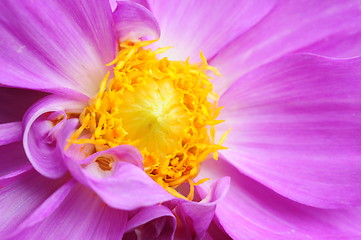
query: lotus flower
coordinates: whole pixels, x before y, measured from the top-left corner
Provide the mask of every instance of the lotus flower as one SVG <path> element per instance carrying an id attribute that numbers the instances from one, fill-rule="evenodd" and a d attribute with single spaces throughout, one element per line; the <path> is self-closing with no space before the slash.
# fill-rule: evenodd
<path id="1" fill-rule="evenodd" d="M 268 239 L 361 239 L 361 168 L 360 161 L 361 145 L 361 58 L 361 2 L 354 0 L 298 0 L 161 1 L 55 0 L 1 0 L 0 5 L 0 82 L 1 86 L 0 165 L 0 239 Z"/>

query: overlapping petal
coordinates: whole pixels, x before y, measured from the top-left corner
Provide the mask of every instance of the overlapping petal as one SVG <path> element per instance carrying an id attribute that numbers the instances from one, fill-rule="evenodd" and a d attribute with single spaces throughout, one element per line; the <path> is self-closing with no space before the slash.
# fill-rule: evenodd
<path id="1" fill-rule="evenodd" d="M 0 83 L 8 86 L 33 89 L 64 94 L 68 94 L 72 92 L 78 92 L 91 96 L 96 93 L 99 83 L 106 73 L 105 64 L 113 60 L 115 56 L 115 34 L 112 25 L 111 11 L 108 0 L 75 1 L 67 0 L 56 1 L 36 0 L 19 0 L 13 1 L 5 0 L 0 2 L 0 34 L 2 39 L 0 43 L 1 52 L 0 61 Z"/>
<path id="2" fill-rule="evenodd" d="M 246 73 L 289 53 L 302 50 L 305 51 L 313 51 L 319 54 L 326 54 L 333 57 L 351 57 L 360 55 L 359 41 L 356 41 L 359 37 L 361 26 L 361 10 L 359 6 L 359 1 L 349 0 L 338 0 L 322 1 L 314 0 L 286 1 L 280 0 L 272 11 L 255 26 L 230 43 L 218 53 L 210 63 L 212 65 L 217 67 L 223 76 L 222 81 L 215 86 L 218 93 L 221 93 L 237 79 Z M 342 41 L 348 44 L 343 46 L 338 44 Z"/>
<path id="3" fill-rule="evenodd" d="M 171 210 L 163 205 L 155 205 L 149 207 L 138 209 L 130 219 L 127 224 L 127 233 L 124 237 L 125 240 L 131 239 L 144 240 L 152 240 L 150 239 L 164 240 L 173 239 L 174 233 L 176 229 L 176 219 Z M 138 228 L 140 228 L 137 236 L 136 229 Z"/>
<path id="4" fill-rule="evenodd" d="M 62 156 L 66 165 L 73 177 L 96 192 L 108 205 L 114 208 L 125 210 L 133 210 L 142 207 L 149 206 L 176 198 L 154 181 L 144 172 L 142 162 L 142 157 L 140 153 L 135 147 L 128 145 L 120 145 L 120 146 L 97 152 L 87 157 L 82 159 L 74 153 L 73 148 L 80 149 L 76 146 L 71 146 L 69 150 L 65 151 Z M 66 142 L 74 131 L 78 123 L 76 119 L 72 119 L 75 121 L 70 120 L 66 121 L 65 125 L 62 129 L 58 137 L 59 141 L 58 149 L 64 149 Z M 111 171 L 103 171 L 98 165 L 97 161 L 99 157 L 109 158 L 112 163 L 112 167 Z M 77 151 L 79 156 L 81 152 Z"/>
<path id="5" fill-rule="evenodd" d="M 167 51 L 164 55 L 171 59 L 180 60 L 184 60 L 188 57 L 195 61 L 200 58 L 198 57 L 201 50 L 207 58 L 214 56 L 217 52 L 229 42 L 255 25 L 265 17 L 272 9 L 275 4 L 274 0 L 268 1 L 261 0 L 253 1 L 234 0 L 224 1 L 214 1 L 207 0 L 191 1 L 187 0 L 183 1 L 148 0 L 149 6 L 159 23 L 161 30 L 161 37 L 157 45 L 164 47 L 172 46 L 175 47 Z"/>
<path id="6" fill-rule="evenodd" d="M 217 205 L 216 216 L 219 222 L 233 239 L 272 240 L 287 240 L 291 239 L 300 240 L 308 239 L 337 240 L 341 239 L 350 240 L 361 239 L 361 234 L 359 224 L 361 220 L 361 207 L 341 210 L 320 209 L 303 205 L 283 197 L 261 184 L 244 175 L 222 158 L 217 161 L 207 161 L 201 166 L 204 170 L 199 177 L 211 176 L 215 179 L 226 174 L 232 178 L 230 190 L 226 197 Z M 205 188 L 209 183 L 205 182 L 201 187 Z"/>
<path id="7" fill-rule="evenodd" d="M 224 130 L 233 127 L 224 144 L 230 149 L 223 152 L 228 161 L 242 171 L 285 196 L 300 202 L 314 206 L 325 208 L 347 207 L 361 204 L 361 167 L 360 163 L 361 149 L 361 102 L 359 101 L 361 92 L 361 58 L 342 60 L 332 59 L 309 55 L 298 54 L 285 57 L 256 70 L 239 79 L 230 88 L 221 98 L 220 105 L 225 107 L 226 111 L 221 112 L 220 119 L 228 119 L 223 126 Z"/>
<path id="8" fill-rule="evenodd" d="M 132 40 L 136 40 L 145 36 L 151 37 L 155 39 L 158 39 L 160 35 L 160 31 L 159 26 L 157 21 L 151 12 L 147 8 L 142 5 L 136 3 L 123 1 L 119 1 L 115 10 L 113 14 L 113 19 L 114 21 L 117 40 L 121 41 Z"/>
<path id="9" fill-rule="evenodd" d="M 16 181 L 4 187 L 0 188 L 0 206 L 1 210 L 0 221 L 0 238 L 5 239 L 16 230 L 20 223 L 26 219 L 35 210 L 54 192 L 64 183 L 64 179 L 56 180 L 51 180 L 43 177 L 34 171 L 25 174 Z"/>
<path id="10" fill-rule="evenodd" d="M 23 173 L 27 172 L 32 169 L 33 169 L 27 158 L 22 145 L 19 141 L 15 143 L 0 146 L 0 157 L 1 155 L 0 162 L 1 166 L 0 171 L 0 188 L 5 186 L 17 180 Z"/>
<path id="11" fill-rule="evenodd" d="M 122 238 L 127 222 L 127 212 L 113 209 L 104 204 L 94 192 L 78 184 L 71 191 L 55 212 L 41 222 L 27 229 L 20 233 L 12 239 L 29 239 L 33 240 L 38 239 L 101 239 L 117 240 Z"/>
<path id="12" fill-rule="evenodd" d="M 221 202 L 226 195 L 228 191 L 230 182 L 230 178 L 222 176 L 216 179 L 202 196 L 200 201 L 189 201 L 181 199 L 177 199 L 173 201 L 168 202 L 169 207 L 174 208 L 173 210 L 179 218 L 176 235 L 176 239 L 203 239 L 205 236 L 214 216 L 215 210 L 218 203 Z"/>

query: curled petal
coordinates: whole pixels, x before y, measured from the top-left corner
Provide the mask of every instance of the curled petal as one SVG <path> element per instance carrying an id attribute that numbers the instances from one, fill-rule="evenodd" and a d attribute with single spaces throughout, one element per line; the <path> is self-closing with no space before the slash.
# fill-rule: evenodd
<path id="1" fill-rule="evenodd" d="M 157 22 L 152 13 L 148 9 L 141 5 L 136 3 L 124 1 L 119 1 L 115 10 L 113 13 L 113 17 L 114 21 L 117 38 L 119 41 L 132 40 L 136 40 L 139 38 L 147 36 L 153 37 L 154 39 L 158 39 L 160 35 L 160 30 Z"/>
<path id="2" fill-rule="evenodd" d="M 24 148 L 30 162 L 39 173 L 50 178 L 57 178 L 63 175 L 67 170 L 63 162 L 62 151 L 57 146 L 58 137 L 57 137 L 59 129 L 61 129 L 66 121 L 67 117 L 67 113 L 80 113 L 84 107 L 81 102 L 75 100 L 67 99 L 55 96 L 48 96 L 37 103 L 26 113 L 24 121 L 24 134 L 23 138 Z"/>
<path id="3" fill-rule="evenodd" d="M 128 145 L 122 145 L 92 154 L 88 157 L 81 160 L 75 153 L 79 149 L 73 144 L 70 149 L 64 152 L 64 160 L 69 170 L 74 177 L 83 184 L 87 186 L 97 193 L 109 206 L 124 210 L 133 210 L 140 207 L 149 206 L 175 198 L 154 181 L 144 172 L 142 162 L 143 157 L 135 147 Z M 63 150 L 66 142 L 74 131 L 78 121 L 70 119 L 65 124 L 59 136 L 59 142 L 65 144 L 58 147 Z M 111 169 L 104 170 L 99 163 L 99 159 L 106 159 Z"/>
<path id="4" fill-rule="evenodd" d="M 176 219 L 171 210 L 163 205 L 153 205 L 155 206 L 146 207 L 136 211 L 136 212 L 129 221 L 127 225 L 127 234 L 125 235 L 125 239 L 131 239 L 133 236 L 135 239 L 142 240 L 155 239 L 164 240 L 173 239 L 174 234 L 176 227 Z M 140 227 L 137 234 L 136 235 L 135 230 Z"/>
<path id="5" fill-rule="evenodd" d="M 176 233 L 182 238 L 203 239 L 213 219 L 217 204 L 225 197 L 228 191 L 230 183 L 230 178 L 226 176 L 227 177 L 220 177 L 218 176 L 206 192 L 203 192 L 203 198 L 200 202 L 180 200 L 177 200 L 175 211 L 180 218 L 183 226 L 180 231 Z"/>

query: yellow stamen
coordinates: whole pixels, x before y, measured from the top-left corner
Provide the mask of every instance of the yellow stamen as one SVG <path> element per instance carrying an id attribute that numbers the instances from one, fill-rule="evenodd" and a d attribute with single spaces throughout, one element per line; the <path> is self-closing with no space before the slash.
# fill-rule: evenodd
<path id="1" fill-rule="evenodd" d="M 69 140 L 69 144 L 94 144 L 96 151 L 100 151 L 123 144 L 129 144 L 137 147 L 144 157 L 144 171 L 168 191 L 177 197 L 186 198 L 175 190 L 182 183 L 188 183 L 190 191 L 186 199 L 194 199 L 194 186 L 208 180 L 204 179 L 195 184 L 192 180 L 199 172 L 200 163 L 208 158 L 212 152 L 217 159 L 217 151 L 226 148 L 222 146 L 225 136 L 224 134 L 219 143 L 215 144 L 215 126 L 223 121 L 217 119 L 221 108 L 217 106 L 218 96 L 213 90 L 213 86 L 207 73 L 209 71 L 219 74 L 215 68 L 209 66 L 203 54 L 201 53 L 202 62 L 198 64 L 191 64 L 188 59 L 184 61 L 171 61 L 166 58 L 158 60 L 156 54 L 162 53 L 169 48 L 162 48 L 154 51 L 143 48 L 155 41 L 145 41 L 141 42 L 125 42 L 120 44 L 120 52 L 110 65 L 114 64 L 114 71 L 112 77 L 108 72 L 100 85 L 100 89 L 96 97 L 92 99 L 79 117 L 81 125 Z M 98 158 L 96 161 L 101 169 L 105 171 L 111 170 L 112 162 L 106 158 Z M 80 137 L 88 134 L 89 138 Z"/>

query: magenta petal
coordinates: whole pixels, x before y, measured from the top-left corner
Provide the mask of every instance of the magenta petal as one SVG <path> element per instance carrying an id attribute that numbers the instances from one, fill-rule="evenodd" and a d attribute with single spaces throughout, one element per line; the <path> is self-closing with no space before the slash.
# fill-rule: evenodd
<path id="1" fill-rule="evenodd" d="M 298 51 L 303 49 L 307 51 L 307 47 L 317 43 L 321 44 L 314 49 L 318 53 L 331 53 L 333 48 L 336 47 L 336 54 L 340 49 L 334 44 L 340 44 L 336 39 L 352 39 L 355 33 L 360 32 L 361 26 L 361 11 L 358 1 L 350 0 L 336 0 L 322 1 L 322 3 L 318 0 L 301 0 L 297 1 L 280 1 L 276 6 L 261 22 L 229 44 L 223 49 L 219 53 L 209 64 L 216 66 L 224 77 L 221 82 L 217 87 L 217 92 L 222 93 L 233 82 L 241 76 L 262 65 L 270 62 L 288 53 Z M 360 45 L 360 41 L 353 41 L 347 40 L 347 46 L 341 47 L 344 51 L 347 48 L 358 50 Z M 359 56 L 361 52 L 359 51 L 347 56 Z M 336 34 L 340 36 L 335 38 Z"/>
<path id="2" fill-rule="evenodd" d="M 80 239 L 84 240 L 93 239 L 97 239 L 118 240 L 122 238 L 127 221 L 127 212 L 110 208 L 103 203 L 95 193 L 81 185 L 77 184 L 71 191 L 55 212 L 38 224 L 20 233 L 12 239 Z"/>
<path id="3" fill-rule="evenodd" d="M 219 127 L 224 130 L 232 129 L 226 140 L 225 144 L 229 149 L 222 152 L 228 160 L 241 171 L 254 178 L 281 194 L 302 203 L 323 208 L 332 208 L 347 207 L 361 204 L 361 134 L 361 104 L 360 100 L 361 92 L 361 57 L 347 60 L 335 60 L 309 55 L 296 54 L 281 59 L 258 69 L 241 78 L 221 97 L 220 105 L 225 107 L 219 118 L 227 121 Z"/>
<path id="4" fill-rule="evenodd" d="M 14 122 L 10 123 L 0 124 L 0 146 L 20 141 L 22 137 L 22 123 L 20 122 Z"/>
<path id="5" fill-rule="evenodd" d="M 7 236 L 14 231 L 24 219 L 28 216 L 42 203 L 59 187 L 63 184 L 64 180 L 51 180 L 43 177 L 34 171 L 24 174 L 16 181 L 0 189 L 0 238 L 4 240 L 4 236 Z"/>
<path id="6" fill-rule="evenodd" d="M 18 143 L 8 144 L 9 145 L 0 146 L 0 167 L 1 165 L 0 172 L 0 188 L 9 184 L 17 180 L 23 173 L 27 172 L 32 169 L 32 167 L 27 158 L 23 149 L 23 145 L 19 142 Z"/>
<path id="7" fill-rule="evenodd" d="M 172 59 L 179 60 L 185 60 L 188 56 L 193 60 L 199 59 L 200 50 L 204 53 L 207 58 L 214 56 L 219 50 L 236 37 L 245 32 L 262 20 L 271 10 L 276 2 L 272 0 L 256 0 L 252 1 L 244 0 L 233 0 L 221 1 L 217 0 L 183 1 L 155 0 L 148 0 L 149 6 L 159 23 L 161 30 L 161 37 L 157 45 L 164 47 L 172 46 L 175 47 L 167 51 L 164 55 Z"/>
<path id="8" fill-rule="evenodd" d="M 212 221 L 203 240 L 220 240 L 218 239 L 227 240 L 232 240 L 232 238 L 226 233 L 225 232 L 222 228 L 215 223 L 215 221 Z"/>
<path id="9" fill-rule="evenodd" d="M 176 219 L 171 210 L 163 205 L 153 205 L 155 206 L 146 207 L 136 211 L 136 213 L 132 216 L 128 222 L 127 226 L 128 238 L 131 238 L 135 233 L 135 229 L 138 233 L 138 240 L 150 240 L 148 239 L 166 240 L 173 239 L 174 234 L 176 227 Z"/>
<path id="10" fill-rule="evenodd" d="M 16 230 L 11 233 L 10 236 L 14 236 L 16 235 L 25 229 L 30 227 L 42 221 L 54 212 L 64 200 L 68 195 L 74 186 L 76 182 L 73 178 L 66 183 L 62 186 L 60 187 L 50 196 L 24 220 L 16 227 Z"/>
<path id="11" fill-rule="evenodd" d="M 0 87 L 0 112 L 1 110 L 0 119 L 0 123 L 5 123 L 12 122 L 21 121 L 26 110 L 34 103 L 43 97 L 47 95 L 46 93 L 34 91 L 33 90 L 21 89 L 10 88 Z"/>
<path id="12" fill-rule="evenodd" d="M 149 206 L 175 198 L 149 177 L 141 167 L 128 162 L 137 162 L 142 160 L 142 157 L 136 148 L 126 145 L 122 145 L 117 147 L 96 153 L 81 161 L 72 158 L 67 154 L 65 160 L 72 175 L 83 184 L 89 187 L 94 191 L 111 207 L 126 210 L 132 210 L 140 207 Z M 101 156 L 111 157 L 115 162 L 111 171 L 103 171 L 97 166 L 96 159 Z"/>
<path id="13" fill-rule="evenodd" d="M 323 39 L 311 45 L 298 50 L 297 52 L 309 52 L 315 54 L 331 57 L 344 58 L 355 57 L 361 55 L 361 28 L 358 28 L 357 31 L 343 32 L 338 33 L 331 36 Z"/>
<path id="14" fill-rule="evenodd" d="M 177 215 L 181 220 L 185 228 L 177 232 L 178 236 L 183 238 L 202 239 L 205 235 L 209 226 L 212 222 L 217 204 L 226 196 L 230 183 L 230 177 L 223 177 L 221 178 L 217 177 L 208 190 L 208 194 L 203 190 L 201 196 L 204 197 L 202 201 L 198 202 L 180 200 L 177 204 L 176 211 Z"/>
<path id="15" fill-rule="evenodd" d="M 57 137 L 59 129 L 61 129 L 66 121 L 66 113 L 81 113 L 84 106 L 83 103 L 75 100 L 67 99 L 51 95 L 43 99 L 34 105 L 26 114 L 24 120 L 25 127 L 23 140 L 24 142 L 24 148 L 29 160 L 37 171 L 43 175 L 52 178 L 56 178 L 62 176 L 67 170 L 63 162 L 62 150 L 57 147 L 58 138 Z M 63 118 L 55 127 L 52 121 Z"/>
<path id="16" fill-rule="evenodd" d="M 221 158 L 217 161 L 207 161 L 201 166 L 207 173 L 215 178 L 227 175 L 232 178 L 230 189 L 225 198 L 217 205 L 216 216 L 219 222 L 230 236 L 234 239 L 271 240 L 288 240 L 292 239 L 301 240 L 307 239 L 328 240 L 353 240 L 361 238 L 361 232 L 359 227 L 361 223 L 361 207 L 339 210 L 332 210 L 320 209 L 303 205 L 292 201 L 278 194 L 241 173 L 227 162 Z"/>
<path id="17" fill-rule="evenodd" d="M 8 86 L 41 90 L 52 92 L 80 92 L 86 95 L 91 96 L 97 92 L 98 86 L 107 71 L 105 64 L 109 63 L 115 56 L 115 35 L 112 25 L 112 19 L 110 6 L 108 0 L 81 0 L 77 1 L 67 0 L 59 0 L 55 1 L 39 0 L 35 2 L 31 0 L 2 0 L 0 4 L 0 33 L 1 37 L 0 48 L 1 53 L 0 60 L 0 83 Z"/>
<path id="18" fill-rule="evenodd" d="M 144 172 L 142 162 L 143 158 L 139 151 L 134 147 L 129 145 L 122 145 L 102 151 L 97 152 L 84 159 L 79 158 L 79 154 L 76 155 L 77 145 L 73 144 L 68 150 L 64 152 L 64 160 L 71 174 L 80 182 L 94 191 L 111 207 L 126 210 L 133 210 L 142 207 L 149 206 L 175 198 L 154 181 Z M 77 121 L 67 120 L 59 135 L 58 143 L 64 143 L 64 146 L 59 145 L 59 149 L 64 149 L 66 141 L 71 135 L 77 125 Z M 103 157 L 110 158 L 113 162 L 112 168 L 109 172 L 101 169 L 96 161 L 99 157 Z"/>
<path id="19" fill-rule="evenodd" d="M 143 6 L 136 3 L 124 1 L 119 1 L 115 10 L 113 16 L 118 41 L 132 40 L 136 40 L 139 38 L 146 36 L 151 36 L 155 39 L 158 39 L 160 35 L 160 30 L 157 21 L 149 10 Z"/>

